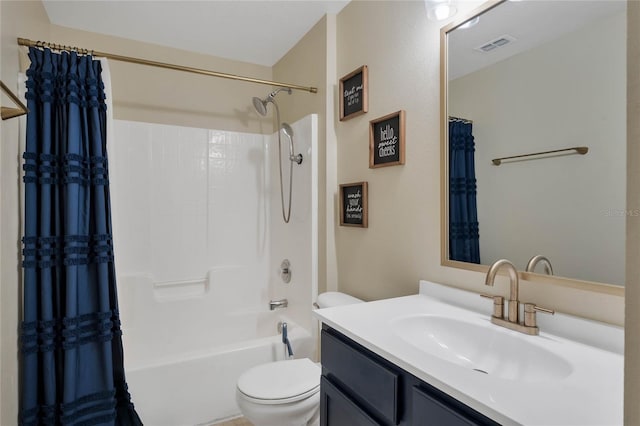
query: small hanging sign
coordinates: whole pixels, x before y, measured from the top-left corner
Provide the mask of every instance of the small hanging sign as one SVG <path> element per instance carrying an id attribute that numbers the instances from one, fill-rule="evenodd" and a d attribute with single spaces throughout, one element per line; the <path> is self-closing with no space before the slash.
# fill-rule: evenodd
<path id="1" fill-rule="evenodd" d="M 368 182 L 356 182 L 358 183 L 340 184 L 340 226 L 346 226 L 361 227 L 368 228 Z"/>
<path id="2" fill-rule="evenodd" d="M 371 121 L 370 120 L 369 143 L 369 167 L 372 168 L 405 164 L 405 111 L 401 110 Z"/>
<path id="3" fill-rule="evenodd" d="M 368 111 L 368 69 L 365 64 L 357 69 L 340 79 L 339 89 L 340 91 L 340 121 L 344 121 L 365 113 Z"/>

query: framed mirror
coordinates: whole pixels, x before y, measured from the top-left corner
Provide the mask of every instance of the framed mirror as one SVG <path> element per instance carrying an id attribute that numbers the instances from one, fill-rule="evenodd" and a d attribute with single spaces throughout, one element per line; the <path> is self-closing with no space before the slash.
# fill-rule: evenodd
<path id="1" fill-rule="evenodd" d="M 496 260 L 507 257 L 521 270 L 521 277 L 620 295 L 624 295 L 625 221 L 627 215 L 640 214 L 626 209 L 626 0 L 525 1 L 503 0 L 489 2 L 467 16 L 455 21 L 441 30 L 441 105 L 442 265 L 483 272 Z M 541 264 L 530 273 L 525 270 L 529 260 L 536 255 L 544 255 L 552 265 L 553 275 L 549 275 Z"/>

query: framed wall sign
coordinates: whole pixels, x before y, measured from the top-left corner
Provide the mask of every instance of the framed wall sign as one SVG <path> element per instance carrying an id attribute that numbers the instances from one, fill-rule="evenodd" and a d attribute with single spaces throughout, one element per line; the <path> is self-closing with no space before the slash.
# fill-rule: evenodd
<path id="1" fill-rule="evenodd" d="M 372 168 L 405 164 L 405 111 L 401 110 L 371 121 L 370 120 L 369 143 L 369 167 Z"/>
<path id="2" fill-rule="evenodd" d="M 368 228 L 368 182 L 356 182 L 358 183 L 340 184 L 340 225 L 345 226 L 350 226 Z"/>
<path id="3" fill-rule="evenodd" d="M 368 110 L 368 67 L 364 65 L 340 79 L 339 89 L 340 91 L 340 121 L 344 121 L 367 112 Z"/>

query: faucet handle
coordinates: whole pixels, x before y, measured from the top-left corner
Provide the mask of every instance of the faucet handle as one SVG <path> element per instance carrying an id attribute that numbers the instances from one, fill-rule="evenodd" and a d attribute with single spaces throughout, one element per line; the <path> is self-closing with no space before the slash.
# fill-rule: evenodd
<path id="1" fill-rule="evenodd" d="M 501 296 L 496 296 L 484 294 L 480 294 L 480 296 L 486 298 L 493 299 L 494 304 L 493 308 L 493 312 L 492 316 L 496 318 L 502 319 L 504 315 L 504 298 Z"/>
<path id="2" fill-rule="evenodd" d="M 524 325 L 527 327 L 537 327 L 536 312 L 540 312 L 547 313 L 552 315 L 556 312 L 553 310 L 537 306 L 532 303 L 524 303 Z"/>

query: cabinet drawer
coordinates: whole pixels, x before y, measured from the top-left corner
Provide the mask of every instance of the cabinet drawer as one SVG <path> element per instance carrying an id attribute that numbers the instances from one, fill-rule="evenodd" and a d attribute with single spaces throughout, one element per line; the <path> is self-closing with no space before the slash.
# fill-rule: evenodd
<path id="1" fill-rule="evenodd" d="M 324 375 L 321 379 L 321 395 L 320 412 L 321 426 L 381 426 L 365 412 L 353 401 L 332 384 Z"/>
<path id="2" fill-rule="evenodd" d="M 414 387 L 412 393 L 413 404 L 412 415 L 414 425 L 427 426 L 470 426 L 499 425 L 451 397 L 438 391 L 425 389 L 421 387 Z"/>
<path id="3" fill-rule="evenodd" d="M 399 374 L 389 369 L 368 356 L 346 342 L 323 329 L 322 334 L 321 357 L 322 365 L 328 375 L 336 380 L 354 395 L 357 400 L 370 412 L 377 415 L 391 424 L 398 424 L 398 388 Z"/>

